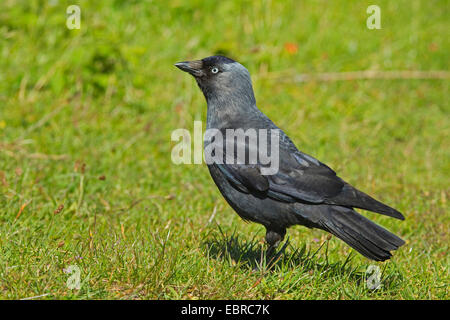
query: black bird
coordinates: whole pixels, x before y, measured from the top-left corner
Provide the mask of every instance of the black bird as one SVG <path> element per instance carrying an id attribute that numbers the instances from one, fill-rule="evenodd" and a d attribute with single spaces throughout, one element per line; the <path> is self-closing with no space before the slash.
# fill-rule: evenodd
<path id="1" fill-rule="evenodd" d="M 223 56 L 211 56 L 201 60 L 181 62 L 174 65 L 178 68 L 194 76 L 207 101 L 207 129 L 216 129 L 223 133 L 228 129 L 262 129 L 279 132 L 279 158 L 278 171 L 274 174 L 262 173 L 265 167 L 258 158 L 257 164 L 249 162 L 247 158 L 244 162 L 216 161 L 207 165 L 215 183 L 226 200 L 243 219 L 259 223 L 265 226 L 267 232 L 265 237 L 270 249 L 276 247 L 284 238 L 288 227 L 299 224 L 311 228 L 318 228 L 329 232 L 342 240 L 366 257 L 378 261 L 384 261 L 391 257 L 390 251 L 395 250 L 405 243 L 402 239 L 356 212 L 354 208 L 368 210 L 399 219 L 404 220 L 403 215 L 398 211 L 378 201 L 357 189 L 338 177 L 332 169 L 314 158 L 298 150 L 288 136 L 257 108 L 250 75 L 247 69 L 238 62 Z M 253 147 L 248 138 L 244 142 L 246 151 Z M 228 150 L 223 149 L 225 159 Z M 205 148 L 209 145 L 205 140 Z"/>

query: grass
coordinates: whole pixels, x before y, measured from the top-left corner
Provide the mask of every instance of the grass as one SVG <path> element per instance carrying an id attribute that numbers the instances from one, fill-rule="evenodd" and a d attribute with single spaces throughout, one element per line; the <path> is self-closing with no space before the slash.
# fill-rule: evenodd
<path id="1" fill-rule="evenodd" d="M 381 8 L 382 30 L 367 30 L 366 23 L 368 1 L 237 1 L 231 2 L 171 1 L 21 1 L 2 0 L 0 4 L 0 298 L 13 299 L 40 296 L 45 299 L 449 299 L 449 129 L 449 80 L 370 80 L 297 83 L 291 80 L 301 73 L 340 72 L 363 70 L 449 70 L 449 1 L 376 1 Z M 404 238 L 408 242 L 386 263 L 374 263 L 355 253 L 344 243 L 320 231 L 297 226 L 288 230 L 289 240 L 284 254 L 272 264 L 262 263 L 264 229 L 260 225 L 244 223 L 224 201 L 209 176 L 205 165 L 174 165 L 170 159 L 172 130 L 185 127 L 192 132 L 194 120 L 206 120 L 205 100 L 192 79 L 172 66 L 176 62 L 217 53 L 229 55 L 243 63 L 252 73 L 258 106 L 287 132 L 300 149 L 327 163 L 348 181 L 406 214 L 404 222 L 370 213 L 364 214 Z M 70 4 L 79 4 L 82 12 L 81 30 L 67 30 L 65 8 Z M 373 263 L 382 269 L 382 289 L 367 289 L 365 270 Z M 63 271 L 76 264 L 81 270 L 81 290 L 67 288 L 69 275 Z"/>

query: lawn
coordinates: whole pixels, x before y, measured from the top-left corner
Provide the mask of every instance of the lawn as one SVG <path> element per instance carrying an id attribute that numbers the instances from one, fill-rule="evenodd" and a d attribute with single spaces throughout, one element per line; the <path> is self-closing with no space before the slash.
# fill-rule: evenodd
<path id="1" fill-rule="evenodd" d="M 364 1 L 57 1 L 0 1 L 0 298 L 75 299 L 449 299 L 450 108 L 449 103 L 449 1 Z M 192 132 L 194 120 L 206 121 L 206 103 L 193 78 L 173 67 L 174 62 L 205 57 L 214 54 L 225 54 L 244 64 L 252 75 L 258 107 L 291 137 L 299 149 L 320 159 L 353 185 L 403 212 L 406 218 L 404 222 L 364 211 L 365 215 L 407 240 L 390 261 L 378 264 L 363 257 L 336 238 L 328 238 L 328 233 L 299 226 L 288 229 L 289 243 L 278 260 L 270 264 L 264 261 L 264 227 L 246 223 L 226 204 L 209 175 L 206 165 L 174 165 L 171 160 L 171 131 L 182 127 Z M 355 79 L 343 81 L 299 80 L 300 75 L 365 71 L 445 71 L 439 79 Z M 81 29 L 66 28 L 66 8 L 73 3 L 81 7 Z M 376 3 L 381 9 L 381 29 L 370 30 L 366 27 L 367 7 Z M 368 289 L 366 269 L 371 265 L 380 267 L 382 286 L 376 290 Z M 80 289 L 70 286 L 79 274 Z"/>

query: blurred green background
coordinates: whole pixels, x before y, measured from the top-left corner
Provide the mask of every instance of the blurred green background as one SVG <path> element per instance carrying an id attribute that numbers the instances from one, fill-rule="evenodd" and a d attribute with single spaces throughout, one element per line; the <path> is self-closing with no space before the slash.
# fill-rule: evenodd
<path id="1" fill-rule="evenodd" d="M 299 74 L 357 71 L 437 70 L 449 72 L 449 0 L 354 1 L 21 1 L 0 1 L 0 298 L 101 299 L 220 299 L 449 299 L 449 134 L 448 75 L 442 79 L 378 79 L 343 81 L 295 81 Z M 290 243 L 284 256 L 272 267 L 258 266 L 264 247 L 264 227 L 243 223 L 218 193 L 205 165 L 174 165 L 171 161 L 171 132 L 178 128 L 193 129 L 193 120 L 206 120 L 206 104 L 193 79 L 172 66 L 176 62 L 215 54 L 227 55 L 244 64 L 252 74 L 258 107 L 289 135 L 299 148 L 328 164 L 350 183 L 405 213 L 404 222 L 370 213 L 365 214 L 408 241 L 387 263 L 374 263 L 360 256 L 335 237 L 328 241 L 326 233 L 298 226 L 289 230 Z M 382 288 L 374 291 L 367 290 L 365 270 L 373 263 L 382 269 Z M 81 7 L 81 29 L 69 30 L 66 26 L 66 6 L 74 4 Z M 381 8 L 381 30 L 368 30 L 366 8 L 373 3 Z M 66 285 L 70 275 L 64 271 L 72 264 L 81 269 L 81 289 L 71 289 Z"/>

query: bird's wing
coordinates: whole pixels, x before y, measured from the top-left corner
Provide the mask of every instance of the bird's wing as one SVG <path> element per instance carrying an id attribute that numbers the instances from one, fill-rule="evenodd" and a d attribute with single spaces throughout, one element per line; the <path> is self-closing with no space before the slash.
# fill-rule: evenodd
<path id="1" fill-rule="evenodd" d="M 226 177 L 232 184 L 240 190 L 247 193 L 254 191 L 263 193 L 269 191 L 269 182 L 266 176 L 263 176 L 257 166 L 226 164 L 215 164 L 219 169 Z"/>
<path id="2" fill-rule="evenodd" d="M 237 164 L 237 157 L 231 157 L 235 162 L 226 161 L 226 150 L 224 150 L 224 164 L 215 164 L 229 181 L 238 189 L 244 192 L 252 192 L 259 193 L 278 200 L 291 202 L 300 201 L 304 201 L 312 203 L 323 203 L 327 198 L 332 198 L 341 192 L 344 186 L 344 182 L 338 177 L 334 171 L 314 158 L 303 153 L 297 150 L 290 141 L 280 141 L 279 156 L 279 168 L 278 172 L 272 175 L 263 175 L 260 170 L 264 167 L 268 167 L 268 165 L 262 165 L 259 161 L 255 164 Z M 248 141 L 235 141 L 236 144 L 245 143 L 246 152 L 248 152 Z M 284 136 L 280 139 L 289 139 Z M 242 147 L 237 144 L 237 148 Z"/>
<path id="3" fill-rule="evenodd" d="M 333 170 L 315 159 L 297 150 L 280 150 L 280 160 L 278 173 L 267 177 L 269 181 L 270 188 L 273 192 L 290 196 L 296 199 L 314 203 L 322 203 L 327 199 L 332 198 L 341 192 L 344 183 L 336 174 Z"/>
<path id="4" fill-rule="evenodd" d="M 238 164 L 237 160 L 231 163 L 226 161 L 227 155 L 224 149 L 224 164 L 215 164 L 229 181 L 240 191 L 248 193 L 253 193 L 286 202 L 294 202 L 323 203 L 365 209 L 403 220 L 403 215 L 396 210 L 376 200 L 355 188 L 337 176 L 333 170 L 316 159 L 299 151 L 288 137 L 282 133 L 280 138 L 279 149 L 279 170 L 274 175 L 265 175 L 261 173 L 261 169 L 266 166 L 260 163 L 252 164 Z M 246 152 L 248 152 L 248 140 L 235 142 L 240 148 L 239 143 L 245 143 Z"/>

